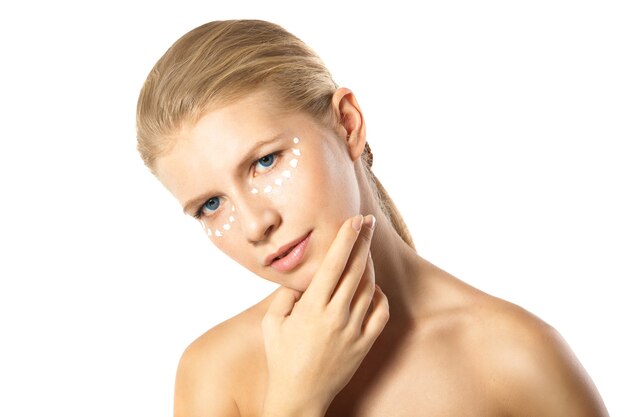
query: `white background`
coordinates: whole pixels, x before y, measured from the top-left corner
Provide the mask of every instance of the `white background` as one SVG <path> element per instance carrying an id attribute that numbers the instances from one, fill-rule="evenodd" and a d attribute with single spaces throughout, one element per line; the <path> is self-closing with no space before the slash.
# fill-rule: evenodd
<path id="1" fill-rule="evenodd" d="M 559 329 L 597 384 L 612 415 L 626 415 L 622 381 L 625 371 L 623 282 L 626 278 L 626 186 L 626 14 L 620 1 L 456 1 L 416 2 L 410 7 L 390 0 L 370 7 L 361 2 L 249 2 L 204 0 L 159 3 L 23 2 L 0 9 L 0 187 L 2 198 L 0 222 L 0 416 L 170 416 L 176 362 L 186 345 L 208 328 L 246 308 L 274 288 L 217 253 L 194 220 L 184 217 L 177 203 L 143 166 L 135 150 L 134 113 L 138 92 L 149 70 L 170 44 L 187 31 L 211 19 L 260 18 L 279 23 L 318 50 L 339 84 L 353 88 L 365 113 L 377 173 L 403 213 L 422 256 L 478 288 L 521 305 Z"/>

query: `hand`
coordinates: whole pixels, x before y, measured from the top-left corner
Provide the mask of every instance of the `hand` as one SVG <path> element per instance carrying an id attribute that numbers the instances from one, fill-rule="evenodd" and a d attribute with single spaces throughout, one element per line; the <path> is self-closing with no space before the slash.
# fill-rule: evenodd
<path id="1" fill-rule="evenodd" d="M 264 411 L 264 415 L 323 415 L 333 399 L 352 377 L 388 321 L 389 311 L 386 297 L 375 284 L 373 263 L 369 251 L 376 219 L 371 215 L 364 217 L 359 215 L 344 222 L 317 272 L 304 293 L 282 287 L 278 291 L 263 320 L 262 324 L 269 375 Z"/>

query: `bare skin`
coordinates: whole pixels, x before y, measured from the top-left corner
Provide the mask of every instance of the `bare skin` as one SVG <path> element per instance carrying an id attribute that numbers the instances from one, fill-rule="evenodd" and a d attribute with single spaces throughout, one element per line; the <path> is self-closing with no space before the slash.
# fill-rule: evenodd
<path id="1" fill-rule="evenodd" d="M 348 223 L 328 229 L 340 231 L 321 247 L 329 248 L 325 258 L 316 263 L 316 273 L 309 281 L 278 282 L 285 286 L 246 311 L 206 332 L 189 346 L 181 358 L 176 382 L 175 416 L 353 416 L 604 416 L 608 415 L 600 397 L 587 374 L 555 330 L 521 308 L 475 289 L 421 258 L 399 237 L 375 201 L 358 158 L 364 148 L 365 128 L 360 109 L 349 89 L 338 89 L 332 104 L 342 123 L 337 137 L 346 137 L 346 161 L 352 161 L 356 183 L 347 186 L 355 190 L 359 213 L 372 213 L 377 220 L 373 234 L 367 220 L 359 232 L 350 236 Z M 183 175 L 184 181 L 176 181 L 176 175 L 189 166 L 188 159 L 198 151 L 190 148 L 190 152 L 162 160 L 159 177 L 183 204 L 193 192 L 176 186 L 197 175 Z M 329 318 L 328 311 L 315 306 L 342 306 L 346 312 L 343 323 L 363 323 L 364 332 L 347 335 L 355 340 L 354 344 L 341 345 L 342 338 L 328 339 L 332 333 L 326 330 L 342 315 Z M 257 246 L 279 230 L 281 223 L 265 213 L 266 228 L 249 228 L 248 243 Z M 355 271 L 332 273 L 340 258 L 349 265 L 357 264 Z M 315 346 L 325 361 L 315 361 L 306 347 Z M 237 260 L 253 270 L 252 258 L 241 258 Z M 243 198 L 233 192 L 239 207 L 245 207 Z M 232 115 L 251 109 L 234 107 Z M 374 279 L 383 291 L 372 289 Z M 328 254 L 335 254 L 335 263 L 328 261 Z M 191 134 L 186 146 L 194 145 Z M 243 240 L 232 247 L 245 247 Z M 228 242 L 221 249 L 228 253 Z M 230 117 L 228 111 L 219 117 Z"/>

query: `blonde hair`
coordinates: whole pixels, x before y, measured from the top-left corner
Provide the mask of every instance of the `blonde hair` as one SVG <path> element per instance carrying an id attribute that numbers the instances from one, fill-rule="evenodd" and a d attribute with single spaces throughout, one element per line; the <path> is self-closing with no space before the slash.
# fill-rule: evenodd
<path id="1" fill-rule="evenodd" d="M 174 43 L 158 61 L 147 77 L 139 96 L 137 108 L 137 148 L 145 164 L 153 173 L 156 159 L 169 151 L 175 142 L 174 135 L 186 125 L 192 125 L 204 114 L 212 108 L 231 103 L 261 88 L 269 89 L 286 111 L 304 111 L 326 126 L 336 123 L 332 114 L 332 97 L 337 87 L 330 73 L 316 53 L 299 39 L 278 25 L 261 20 L 229 20 L 209 22 L 190 31 Z M 363 162 L 373 190 L 383 211 L 404 241 L 414 248 L 413 241 L 399 212 L 390 197 L 371 171 L 372 154 L 367 145 L 367 151 L 363 153 Z"/>

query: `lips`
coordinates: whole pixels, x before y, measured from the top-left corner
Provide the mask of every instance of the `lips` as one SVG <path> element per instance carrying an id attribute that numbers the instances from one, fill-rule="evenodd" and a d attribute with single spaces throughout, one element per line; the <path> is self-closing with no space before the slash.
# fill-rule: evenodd
<path id="1" fill-rule="evenodd" d="M 299 264 L 302 259 L 311 234 L 309 231 L 307 234 L 283 246 L 273 253 L 268 256 L 265 261 L 265 265 L 281 271 L 287 271 L 294 268 Z"/>

